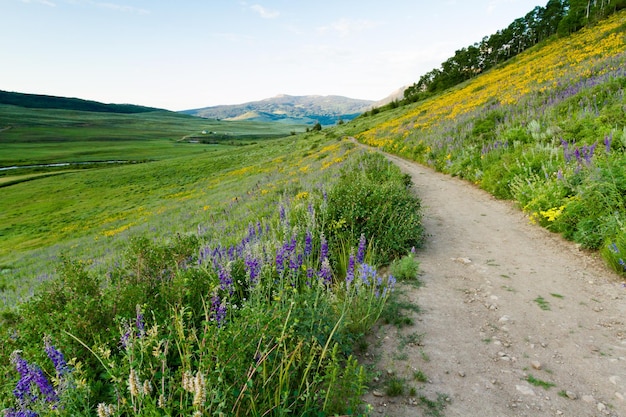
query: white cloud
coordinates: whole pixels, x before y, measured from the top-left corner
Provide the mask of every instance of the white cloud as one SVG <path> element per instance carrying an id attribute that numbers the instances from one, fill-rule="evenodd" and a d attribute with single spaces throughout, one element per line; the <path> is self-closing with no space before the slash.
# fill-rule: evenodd
<path id="1" fill-rule="evenodd" d="M 259 16 L 265 19 L 273 19 L 279 17 L 280 13 L 279 11 L 273 10 L 268 9 L 258 4 L 250 5 L 250 9 L 254 11 L 259 14 Z"/>
<path id="2" fill-rule="evenodd" d="M 365 19 L 354 20 L 346 18 L 342 18 L 333 22 L 327 26 L 318 27 L 318 32 L 322 34 L 333 32 L 338 33 L 340 37 L 345 37 L 379 26 L 381 23 Z"/>

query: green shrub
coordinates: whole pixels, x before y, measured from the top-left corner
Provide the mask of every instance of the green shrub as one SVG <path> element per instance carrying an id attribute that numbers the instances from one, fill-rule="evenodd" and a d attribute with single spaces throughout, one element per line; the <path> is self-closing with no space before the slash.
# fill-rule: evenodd
<path id="1" fill-rule="evenodd" d="M 393 276 L 398 280 L 404 280 L 409 281 L 417 279 L 417 275 L 419 268 L 419 261 L 415 257 L 414 253 L 412 252 L 399 259 L 393 261 L 390 266 L 390 271 Z"/>
<path id="2" fill-rule="evenodd" d="M 405 253 L 409 248 L 421 246 L 423 239 L 422 215 L 420 202 L 407 185 L 409 179 L 380 154 L 367 154 L 343 170 L 338 182 L 330 189 L 326 206 L 324 232 L 330 243 L 336 247 L 344 244 L 349 247 L 356 246 L 362 233 L 370 241 L 374 242 L 374 263 L 388 264 L 391 260 Z"/>

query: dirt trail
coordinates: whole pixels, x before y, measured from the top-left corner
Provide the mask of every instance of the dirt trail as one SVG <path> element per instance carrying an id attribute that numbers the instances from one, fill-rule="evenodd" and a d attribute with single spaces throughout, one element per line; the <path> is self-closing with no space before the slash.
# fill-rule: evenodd
<path id="1" fill-rule="evenodd" d="M 467 183 L 395 157 L 389 157 L 405 172 L 411 175 L 424 207 L 424 223 L 428 237 L 425 247 L 418 251 L 423 287 L 405 287 L 405 296 L 423 310 L 415 316 L 415 324 L 402 329 L 386 326 L 378 328 L 369 345 L 370 359 L 381 370 L 380 383 L 364 399 L 374 407 L 372 415 L 405 416 L 427 415 L 419 396 L 433 400 L 447 398 L 443 416 L 626 416 L 626 289 L 618 276 L 607 269 L 598 257 L 579 250 L 575 245 L 537 226 L 531 225 L 526 217 L 509 203 L 500 201 Z M 390 374 L 408 380 L 406 387 L 417 387 L 417 396 L 390 397 L 385 395 L 384 381 Z M 555 385 L 546 389 L 528 382 L 532 378 Z M 417 369 L 427 376 L 429 382 L 421 383 L 413 378 Z"/>

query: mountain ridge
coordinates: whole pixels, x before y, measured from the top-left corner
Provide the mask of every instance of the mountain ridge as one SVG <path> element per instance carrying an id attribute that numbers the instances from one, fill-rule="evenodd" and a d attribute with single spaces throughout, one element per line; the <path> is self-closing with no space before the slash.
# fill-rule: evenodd
<path id="1" fill-rule="evenodd" d="M 371 100 L 355 99 L 337 95 L 311 95 L 297 96 L 285 94 L 279 94 L 270 98 L 238 104 L 212 106 L 181 111 L 180 113 L 201 117 L 228 120 L 273 121 L 283 123 L 289 123 L 314 124 L 318 122 L 323 125 L 334 125 L 340 120 L 350 120 L 363 113 L 377 103 Z"/>
<path id="2" fill-rule="evenodd" d="M 85 111 L 103 113 L 116 113 L 125 114 L 142 113 L 156 111 L 166 111 L 163 109 L 131 104 L 122 104 L 104 103 L 96 101 L 77 98 L 15 92 L 0 90 L 0 104 L 10 105 L 27 108 L 50 109 Z"/>

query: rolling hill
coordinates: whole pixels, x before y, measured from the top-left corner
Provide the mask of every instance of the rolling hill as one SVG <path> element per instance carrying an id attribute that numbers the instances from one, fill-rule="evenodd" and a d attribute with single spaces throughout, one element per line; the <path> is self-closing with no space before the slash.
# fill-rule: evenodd
<path id="1" fill-rule="evenodd" d="M 181 113 L 207 118 L 230 120 L 244 120 L 312 125 L 318 122 L 324 125 L 334 125 L 340 120 L 352 120 L 372 106 L 375 102 L 367 100 L 354 99 L 340 96 L 320 96 L 316 95 L 302 96 L 282 95 L 262 100 L 234 105 L 226 105 L 214 106 L 183 111 Z"/>
<path id="2" fill-rule="evenodd" d="M 4 91 L 0 90 L 0 104 L 10 105 L 28 108 L 69 110 L 108 113 L 115 113 L 128 114 L 149 112 L 163 110 L 157 108 L 128 104 L 107 104 L 95 101 L 81 99 L 35 94 L 30 94 Z"/>

